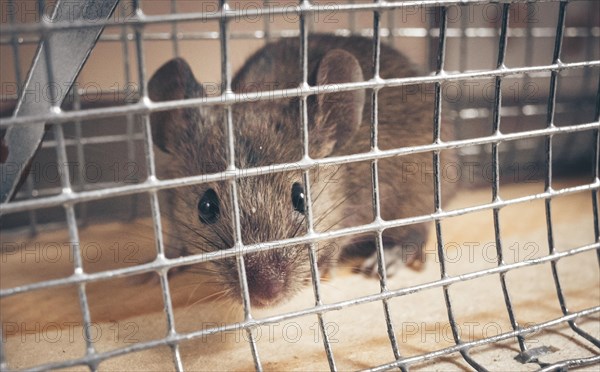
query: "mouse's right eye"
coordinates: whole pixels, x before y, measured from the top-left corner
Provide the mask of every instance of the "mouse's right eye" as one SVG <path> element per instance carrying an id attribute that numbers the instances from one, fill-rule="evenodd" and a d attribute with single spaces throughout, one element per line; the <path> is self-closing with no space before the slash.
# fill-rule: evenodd
<path id="1" fill-rule="evenodd" d="M 304 214 L 305 210 L 305 199 L 304 188 L 302 184 L 297 182 L 295 182 L 292 186 L 292 190 L 291 197 L 293 206 L 296 211 L 301 213 Z"/>
<path id="2" fill-rule="evenodd" d="M 201 222 L 205 224 L 211 224 L 216 223 L 218 219 L 220 214 L 219 201 L 218 197 L 216 193 L 213 189 L 208 189 L 201 198 L 198 203 L 198 215 Z"/>

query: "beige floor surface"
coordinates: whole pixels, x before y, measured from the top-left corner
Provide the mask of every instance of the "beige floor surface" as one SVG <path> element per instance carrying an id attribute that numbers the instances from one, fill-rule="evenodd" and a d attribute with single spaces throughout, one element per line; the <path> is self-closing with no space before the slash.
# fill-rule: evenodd
<path id="1" fill-rule="evenodd" d="M 0 304 L 7 362 L 10 368 L 19 369 L 83 356 L 82 320 L 75 287 L 62 287 L 3 298 Z M 91 332 L 97 352 L 103 352 L 165 337 L 166 323 L 158 281 L 127 278 L 87 284 L 92 322 Z M 392 362 L 394 358 L 387 335 L 382 303 L 378 301 L 327 312 L 324 316 L 338 370 L 364 369 Z M 415 356 L 454 345 L 442 291 L 440 286 L 391 299 L 389 303 L 401 355 Z M 263 326 L 256 330 L 258 350 L 264 370 L 329 370 L 316 315 L 311 315 Z M 24 240 L 15 235 L 3 234 L 3 244 L 18 244 L 22 249 L 5 251 L 1 257 L 0 286 L 4 288 L 71 275 L 72 268 L 65 231 L 44 233 L 33 240 Z M 479 339 L 511 331 L 498 274 L 452 284 L 449 291 L 463 341 Z M 85 271 L 99 271 L 135 264 L 152 258 L 152 231 L 147 220 L 130 224 L 110 224 L 90 226 L 80 230 L 82 246 L 86 253 Z M 482 211 L 444 220 L 442 224 L 450 275 L 455 276 L 496 266 L 492 211 Z M 175 327 L 180 334 L 236 321 L 238 314 L 229 303 L 209 298 L 214 289 L 201 283 L 206 280 L 196 274 L 187 273 L 172 276 L 170 285 L 175 311 Z M 549 321 L 562 315 L 559 305 L 549 263 L 509 271 L 506 276 L 517 320 L 523 326 Z M 501 212 L 502 240 L 507 263 L 547 256 L 548 248 L 543 200 L 505 207 Z M 253 362 L 245 332 L 231 332 L 181 342 L 180 351 L 185 370 L 253 370 Z M 558 270 L 569 310 L 576 311 L 600 306 L 600 278 L 597 252 L 592 250 L 559 260 Z M 557 198 L 553 202 L 554 236 L 557 250 L 562 251 L 594 243 L 593 217 L 590 192 Z M 600 351 L 563 324 L 526 336 L 527 347 L 552 346 L 556 351 L 541 358 L 547 364 L 564 359 L 598 355 Z M 340 269 L 323 286 L 323 302 L 333 303 L 380 292 L 378 281 Z M 99 370 L 174 370 L 169 347 L 159 347 L 102 361 Z M 538 364 L 523 365 L 513 359 L 518 353 L 517 339 L 511 338 L 501 342 L 471 349 L 473 358 L 491 370 L 539 370 Z M 433 236 L 426 248 L 428 262 L 421 272 L 406 270 L 390 279 L 389 288 L 395 289 L 436 281 L 441 276 Z M 458 352 L 412 366 L 412 370 L 463 370 L 469 368 Z M 255 319 L 285 312 L 310 308 L 313 302 L 313 291 L 309 288 L 289 302 L 271 310 L 252 311 Z M 490 190 L 480 189 L 459 195 L 449 208 L 455 208 L 489 202 Z M 577 320 L 580 326 L 595 337 L 600 337 L 600 315 L 595 313 Z M 507 186 L 502 189 L 504 199 L 541 191 L 539 183 L 526 186 Z M 86 370 L 80 366 L 71 370 Z M 585 369 L 596 370 L 596 365 Z"/>

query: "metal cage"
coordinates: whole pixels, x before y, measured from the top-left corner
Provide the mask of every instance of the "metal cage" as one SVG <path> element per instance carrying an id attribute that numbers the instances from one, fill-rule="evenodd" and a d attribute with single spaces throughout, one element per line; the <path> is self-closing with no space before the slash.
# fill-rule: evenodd
<path id="1" fill-rule="evenodd" d="M 316 317 L 329 369 L 338 370 L 336 353 L 330 342 L 326 319 L 331 311 L 374 302 L 382 303 L 389 346 L 394 356 L 383 364 L 367 366 L 371 370 L 403 369 L 456 354 L 475 370 L 487 370 L 472 352 L 508 340 L 517 340 L 514 356 L 528 363 L 552 345 L 531 349 L 526 344 L 527 335 L 567 323 L 578 340 L 593 351 L 549 364 L 535 364 L 542 370 L 557 370 L 600 363 L 598 334 L 578 326 L 578 318 L 597 316 L 600 311 L 600 302 L 583 310 L 569 311 L 556 264 L 569 257 L 595 252 L 600 266 L 600 226 L 598 210 L 600 135 L 600 9 L 598 1 L 447 0 L 346 2 L 292 1 L 236 2 L 121 1 L 110 18 L 92 24 L 105 27 L 90 58 L 73 86 L 58 87 L 68 91 L 64 104 L 53 102 L 50 112 L 28 116 L 11 116 L 22 90 L 33 51 L 49 34 L 93 27 L 81 21 L 52 21 L 55 2 L 2 1 L 0 49 L 2 53 L 2 132 L 12 126 L 35 126 L 46 122 L 48 129 L 27 177 L 14 199 L 0 205 L 4 253 L 12 247 L 12 242 L 59 229 L 67 229 L 73 260 L 73 273 L 63 277 L 0 288 L 0 299 L 5 301 L 30 293 L 68 286 L 76 288 L 86 339 L 85 356 L 27 366 L 31 370 L 47 370 L 81 366 L 95 371 L 106 360 L 149 349 L 169 347 L 175 370 L 185 370 L 179 346 L 183 342 L 233 330 L 244 331 L 256 371 L 265 368 L 254 330 L 262 325 L 309 315 Z M 432 152 L 436 212 L 430 215 L 389 221 L 260 244 L 244 245 L 238 235 L 233 249 L 169 259 L 164 256 L 163 230 L 157 193 L 162 190 L 218 180 L 228 182 L 233 190 L 233 205 L 237 207 L 236 178 L 286 171 L 286 163 L 263 169 L 237 169 L 232 161 L 228 172 L 166 180 L 156 178 L 149 115 L 161 110 L 202 105 L 222 105 L 226 111 L 238 102 L 296 96 L 304 109 L 308 98 L 320 90 L 307 84 L 307 37 L 315 31 L 372 37 L 374 70 L 378 71 L 380 43 L 389 43 L 404 51 L 427 72 L 418 78 L 380 79 L 335 86 L 336 91 L 435 84 L 434 137 L 429 145 L 348 155 L 342 162 L 369 161 L 376 182 L 377 160 L 417 152 Z M 420 285 L 390 289 L 384 269 L 380 271 L 380 293 L 332 303 L 322 301 L 322 285 L 313 248 L 321 240 L 368 232 L 378 236 L 378 265 L 383 268 L 382 230 L 426 221 L 434 222 L 440 279 Z M 89 285 L 117 277 L 126 277 L 153 272 L 159 277 L 168 332 L 162 337 L 111 350 L 98 350 L 89 331 L 93 319 L 87 294 Z M 245 313 L 244 321 L 181 333 L 176 328 L 168 270 L 222 257 L 237 257 Z M 311 243 L 314 306 L 261 318 L 252 317 L 243 255 L 300 243 Z M 300 37 L 304 82 L 302 86 L 254 96 L 231 93 L 232 66 L 242 62 L 247 52 L 233 53 L 244 43 L 258 47 L 266 41 L 288 37 Z M 80 229 L 109 221 L 132 221 L 141 217 L 150 217 L 156 238 L 154 261 L 96 272 L 86 272 L 79 243 Z M 454 345 L 406 357 L 389 301 L 431 289 L 441 290 Z M 454 306 L 451 286 L 489 276 L 497 276 L 512 330 L 474 340 L 462 340 Z M 148 73 L 172 56 L 189 55 L 203 48 L 216 53 L 206 55 L 215 65 L 206 72 L 216 77 L 217 94 L 203 100 L 150 102 L 147 91 Z M 482 211 L 492 212 L 497 260 L 494 266 L 460 275 L 449 274 L 442 225 L 446 219 Z M 446 211 L 440 207 L 440 151 L 455 150 L 463 160 L 489 163 L 491 192 L 490 201 Z M 534 201 L 544 202 L 548 251 L 540 257 L 507 263 L 503 256 L 501 209 Z M 527 325 L 519 324 L 505 276 L 515 270 L 540 265 L 549 265 L 561 315 Z M 588 193 L 593 213 L 594 242 L 565 250 L 556 247 L 551 209 L 557 197 Z M 545 183 L 541 191 L 512 198 L 501 197 L 502 170 L 514 164 L 538 164 L 536 177 Z M 564 176 L 586 173 L 588 182 L 560 189 L 553 187 L 553 173 Z M 309 170 L 316 165 L 337 164 L 341 159 L 307 159 L 298 166 L 309 189 Z M 457 122 L 457 139 L 442 141 L 440 127 L 445 114 Z M 447 88 L 467 87 L 477 82 L 468 98 L 452 99 Z M 12 369 L 11 355 L 0 349 L 0 364 L 3 370 Z M 52 94 L 42 86 L 30 93 L 46 100 Z M 373 193 L 375 215 L 379 198 L 376 187 Z M 307 134 L 308 124 L 305 116 L 300 128 Z M 225 127 L 232 129 L 231 116 L 226 115 Z"/>

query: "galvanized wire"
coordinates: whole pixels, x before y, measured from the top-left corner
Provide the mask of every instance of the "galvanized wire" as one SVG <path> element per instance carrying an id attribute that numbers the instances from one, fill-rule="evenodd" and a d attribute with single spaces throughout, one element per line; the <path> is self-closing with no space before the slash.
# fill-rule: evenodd
<path id="1" fill-rule="evenodd" d="M 79 119 L 91 119 L 132 114 L 143 114 L 153 112 L 206 105 L 226 105 L 236 103 L 296 97 L 317 94 L 324 91 L 331 93 L 354 90 L 429 84 L 430 83 L 449 82 L 473 79 L 483 79 L 499 77 L 516 76 L 528 73 L 550 72 L 555 71 L 559 72 L 571 69 L 600 66 L 600 60 L 564 63 L 541 66 L 521 67 L 476 71 L 429 76 L 383 79 L 377 82 L 371 81 L 323 85 L 318 87 L 307 87 L 255 92 L 246 92 L 242 94 L 233 94 L 172 101 L 145 103 L 140 103 L 124 106 L 119 106 L 64 112 L 59 115 L 54 114 L 25 116 L 16 118 L 6 118 L 0 119 L 0 128 L 8 127 L 12 125 L 35 125 L 35 123 L 51 121 L 58 124 Z"/>
<path id="2" fill-rule="evenodd" d="M 42 33 L 51 30 L 61 30 L 104 26 L 108 28 L 125 24 L 133 27 L 140 24 L 147 25 L 180 22 L 205 21 L 238 18 L 257 18 L 263 16 L 283 15 L 290 13 L 290 8 L 285 6 L 277 6 L 266 8 L 230 9 L 225 12 L 221 10 L 213 12 L 196 12 L 155 15 L 148 15 L 142 20 L 136 17 L 117 21 L 111 20 L 94 22 L 93 25 L 81 21 L 69 22 L 57 22 L 50 24 L 16 24 L 7 26 L 3 32 L 11 34 L 34 33 Z M 393 10 L 418 6 L 425 7 L 487 4 L 497 2 L 493 0 L 420 0 L 400 1 L 387 1 L 379 3 L 336 4 L 336 10 L 340 12 L 374 11 Z M 307 6 L 298 6 L 292 11 L 296 14 L 313 14 L 330 10 L 331 4 L 313 4 L 309 2 Z M 531 0 L 502 0 L 503 3 L 517 4 L 531 2 Z M 555 3 L 563 0 L 535 0 L 536 3 Z M 573 2 L 590 0 L 569 0 Z"/>
<path id="3" fill-rule="evenodd" d="M 560 63 L 561 52 L 563 41 L 562 37 L 564 30 L 566 9 L 568 2 L 564 1 L 560 3 L 559 13 L 557 23 L 557 29 L 553 55 L 553 63 L 557 64 Z M 555 113 L 555 108 L 558 80 L 558 71 L 553 71 L 551 75 L 548 103 L 547 128 L 552 129 L 555 125 L 554 121 Z M 548 246 L 550 255 L 555 252 L 555 247 L 552 218 L 552 199 L 545 199 L 545 206 Z M 552 148 L 552 143 L 553 135 L 551 134 L 546 137 L 545 145 L 546 147 L 546 171 L 545 186 L 546 190 L 552 190 L 552 161 L 553 157 Z M 551 262 L 552 273 L 561 310 L 564 315 L 569 313 L 559 277 L 557 266 L 557 262 Z M 599 348 L 600 348 L 600 340 L 594 337 L 576 325 L 575 319 L 568 322 L 572 330 Z"/>
<path id="4" fill-rule="evenodd" d="M 510 5 L 524 0 L 503 1 L 496 68 L 483 71 L 468 71 L 461 63 L 461 71 L 450 73 L 444 69 L 448 37 L 461 37 L 461 51 L 468 51 L 465 39 L 485 36 L 467 28 L 453 29 L 447 27 L 447 7 L 490 3 L 486 0 L 437 0 L 341 4 L 339 8 L 350 16 L 350 32 L 372 36 L 374 77 L 370 81 L 314 87 L 308 85 L 308 18 L 326 7 L 300 0 L 295 10 L 299 17 L 299 29 L 291 32 L 269 30 L 267 21 L 262 32 L 232 33 L 228 26 L 230 20 L 241 15 L 240 10 L 232 9 L 225 0 L 221 0 L 219 10 L 211 13 L 177 13 L 176 1 L 171 1 L 171 13 L 157 16 L 145 15 L 135 0 L 136 15 L 120 22 L 108 21 L 103 24 L 121 29 L 119 34 L 102 36 L 101 40 L 123 43 L 125 82 L 131 82 L 127 42 L 135 41 L 138 76 L 138 101 L 128 105 L 104 108 L 80 109 L 79 92 L 74 90 L 74 111 L 63 112 L 58 108 L 46 115 L 0 119 L 0 128 L 49 121 L 53 123 L 54 140 L 44 142 L 44 148 L 56 148 L 58 161 L 65 166 L 60 188 L 48 188 L 36 199 L 28 198 L 29 190 L 21 195 L 24 199 L 0 205 L 0 215 L 28 212 L 35 227 L 35 212 L 41 208 L 65 206 L 69 235 L 74 251 L 74 273 L 68 277 L 1 289 L 0 298 L 69 285 L 76 285 L 85 330 L 89 331 L 91 320 L 86 294 L 86 284 L 103 280 L 155 272 L 159 275 L 167 327 L 166 337 L 104 352 L 96 351 L 90 336 L 86 333 L 86 353 L 83 357 L 35 366 L 30 371 L 82 366 L 95 370 L 102 361 L 133 352 L 169 346 L 176 371 L 184 370 L 179 346 L 181 342 L 231 330 L 245 330 L 256 370 L 263 370 L 253 328 L 309 315 L 317 317 L 330 370 L 337 370 L 334 353 L 326 327 L 326 312 L 378 301 L 382 302 L 388 336 L 395 360 L 369 369 L 375 371 L 397 368 L 404 370 L 415 364 L 458 353 L 476 370 L 486 369 L 468 353 L 471 349 L 509 339 L 517 339 L 521 352 L 526 350 L 525 339 L 529 333 L 568 323 L 572 330 L 598 347 L 599 341 L 576 325 L 576 318 L 600 313 L 600 305 L 576 312 L 568 311 L 557 268 L 561 259 L 595 251 L 600 265 L 600 227 L 598 194 L 600 187 L 600 80 L 596 100 L 596 112 L 593 122 L 558 127 L 554 125 L 558 76 L 569 70 L 599 68 L 600 61 L 591 60 L 591 53 L 584 62 L 563 63 L 559 57 L 564 37 L 585 37 L 593 39 L 600 29 L 572 28 L 573 32 L 565 36 L 565 12 L 568 1 L 561 1 L 556 29 L 527 27 L 524 31 L 508 28 Z M 236 103 L 298 96 L 304 155 L 297 168 L 302 172 L 307 200 L 306 220 L 308 233 L 302 236 L 257 244 L 242 244 L 237 181 L 242 178 L 289 171 L 289 163 L 240 170 L 235 165 L 235 144 L 232 105 Z M 75 207 L 90 201 L 127 195 L 141 196 L 148 193 L 158 255 L 152 262 L 114 270 L 86 273 L 82 265 Z M 228 168 L 225 172 L 166 180 L 157 180 L 149 117 L 152 112 L 204 105 L 220 105 L 224 111 Z M 214 181 L 228 181 L 232 197 L 234 248 L 170 259 L 166 257 L 157 193 L 161 190 L 204 183 Z M 245 317 L 241 322 L 187 333 L 177 333 L 167 273 L 170 269 L 235 256 Z M 179 40 L 218 39 L 221 45 L 221 95 L 214 97 L 151 103 L 148 97 L 143 42 L 150 40 L 171 40 L 174 55 L 179 55 Z M 256 319 L 252 313 L 244 255 L 294 245 L 308 245 L 315 305 L 309 308 Z M 308 151 L 308 97 L 322 91 L 337 92 L 359 89 L 371 90 L 371 150 L 365 153 L 319 159 L 310 159 Z M 311 204 L 310 170 L 317 166 L 348 164 L 363 161 L 371 163 L 373 223 L 325 232 L 314 232 Z M 233 93 L 229 44 L 235 38 L 269 38 L 278 36 L 299 36 L 302 80 L 298 88 L 239 94 Z M 320 276 L 317 265 L 316 244 L 322 240 L 344 237 L 363 233 L 375 234 L 380 293 L 327 304 L 322 301 Z M 435 84 L 434 136 L 430 144 L 387 150 L 378 149 L 378 93 L 381 88 L 428 84 Z M 378 164 L 380 159 L 433 152 L 435 212 L 430 214 L 387 221 L 381 219 Z M 391 317 L 390 300 L 433 288 L 442 288 L 455 346 L 410 357 L 402 357 Z M 395 290 L 388 289 L 382 234 L 385 229 L 434 221 L 441 276 L 440 280 Z M 442 210 L 440 152 L 489 143 L 492 147 L 493 181 L 491 202 L 454 210 Z M 461 339 L 449 289 L 451 285 L 491 275 L 499 276 L 512 331 L 470 342 Z M 495 98 L 492 111 L 492 135 L 463 140 L 442 141 L 442 85 L 447 82 L 490 78 L 495 79 Z M 448 218 L 486 210 L 493 211 L 495 240 L 498 258 L 496 267 L 451 277 L 447 270 L 441 221 Z M 84 145 L 127 141 L 127 159 L 134 159 L 136 141 L 143 141 L 148 178 L 131 185 L 96 184 L 93 190 L 83 183 L 79 192 L 70 185 L 66 146 L 76 146 L 79 163 L 84 164 Z M 525 327 L 517 323 L 505 274 L 513 270 L 550 263 L 562 314 L 559 318 Z M 508 206 L 534 201 L 545 200 L 549 253 L 543 257 L 507 264 L 503 257 L 500 211 Z M 538 72 L 551 75 L 546 128 L 506 134 L 501 132 L 503 79 L 512 76 L 528 77 Z M 543 192 L 505 200 L 500 197 L 499 147 L 515 141 L 542 137 L 546 144 L 546 187 Z M 587 184 L 556 190 L 552 188 L 552 139 L 554 135 L 590 131 L 595 134 L 594 180 Z M 434 75 L 405 78 L 383 79 L 379 76 L 381 40 L 382 36 L 429 36 L 436 59 Z M 551 205 L 554 198 L 589 191 L 592 198 L 595 242 L 562 252 L 555 250 Z M 532 67 L 530 54 L 526 54 L 526 67 L 507 68 L 505 62 L 508 37 L 525 37 L 529 44 L 534 36 L 556 37 L 552 64 Z M 430 29 L 397 29 L 391 16 L 388 29 L 380 27 L 382 12 L 416 5 L 440 8 L 440 24 Z M 0 44 L 11 44 L 14 54 L 15 65 L 19 67 L 19 46 L 39 41 L 36 35 L 58 30 L 90 27 L 83 23 L 17 24 L 11 21 L 3 30 Z M 88 119 L 126 116 L 126 134 L 83 137 L 81 132 Z M 181 21 L 215 20 L 219 22 L 219 32 L 180 33 L 178 25 Z M 566 359 L 551 365 L 540 365 L 546 370 L 587 365 L 600 362 L 600 356 Z M 355 11 L 373 11 L 373 29 L 356 30 Z M 245 11 L 244 16 L 285 14 L 290 8 L 265 6 L 265 9 Z M 162 23 L 171 25 L 171 32 L 147 33 L 145 26 Z M 63 125 L 73 121 L 76 125 L 76 139 L 64 139 Z M 142 117 L 143 133 L 135 133 L 134 114 Z M 52 82 L 51 51 L 46 49 L 48 80 Z M 8 362 L 0 343 L 0 368 L 5 369 Z M 488 27 L 489 37 L 497 37 L 497 29 Z M 550 3 L 560 0 L 543 0 Z"/>
<path id="5" fill-rule="evenodd" d="M 507 34 L 509 18 L 510 4 L 504 4 L 503 6 L 501 30 L 499 42 L 499 48 L 496 68 L 501 69 L 505 67 L 505 63 L 507 43 Z M 499 143 L 492 143 L 492 168 L 493 172 L 492 197 L 492 201 L 501 200 L 499 194 L 500 182 Z M 502 77 L 496 77 L 495 82 L 495 98 L 493 112 L 493 133 L 501 133 L 500 128 L 501 115 L 500 111 L 502 103 Z M 504 265 L 502 238 L 501 240 L 500 217 L 500 208 L 493 208 L 494 229 L 498 266 Z M 501 285 L 506 306 L 512 328 L 516 331 L 519 327 L 513 309 L 512 303 L 506 281 L 505 273 L 501 273 L 500 276 Z M 526 350 L 525 339 L 520 334 L 517 338 L 521 352 Z"/>

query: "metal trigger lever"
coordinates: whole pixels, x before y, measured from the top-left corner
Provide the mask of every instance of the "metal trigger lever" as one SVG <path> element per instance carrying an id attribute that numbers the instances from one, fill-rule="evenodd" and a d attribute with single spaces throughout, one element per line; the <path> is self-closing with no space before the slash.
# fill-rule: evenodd
<path id="1" fill-rule="evenodd" d="M 13 117 L 49 114 L 53 108 L 60 106 L 91 52 L 104 28 L 104 25 L 53 31 L 40 43 L 17 103 Z M 44 133 L 45 121 L 36 123 L 11 125 L 7 130 L 2 145 L 2 157 L 4 161 L 0 165 L 0 203 L 7 203 L 14 194 L 26 168 L 38 149 Z M 112 14 L 119 0 L 59 0 L 55 7 L 51 22 L 76 22 L 82 24 L 92 24 L 107 20 Z M 57 86 L 63 89 L 53 89 L 51 97 L 42 99 L 34 94 L 26 94 L 37 86 L 48 87 Z"/>

